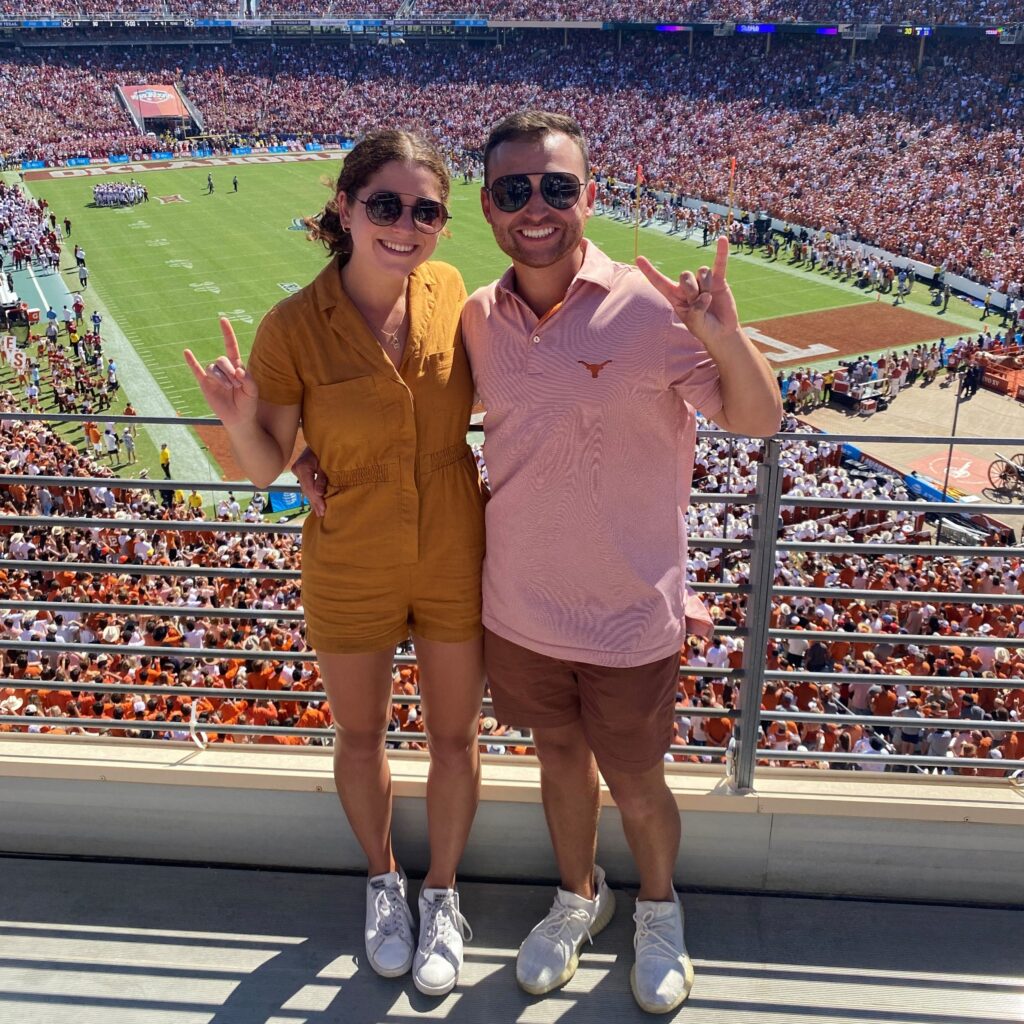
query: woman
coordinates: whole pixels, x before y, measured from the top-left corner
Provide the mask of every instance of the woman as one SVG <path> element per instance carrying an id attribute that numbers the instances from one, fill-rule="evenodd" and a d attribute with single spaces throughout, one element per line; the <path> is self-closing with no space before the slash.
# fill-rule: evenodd
<path id="1" fill-rule="evenodd" d="M 223 421 L 240 467 L 258 487 L 271 483 L 289 462 L 300 422 L 307 442 L 319 454 L 326 487 L 323 514 L 308 517 L 303 536 L 303 605 L 336 725 L 335 778 L 343 809 L 368 861 L 365 945 L 372 969 L 389 978 L 413 969 L 415 985 L 425 994 L 442 995 L 456 983 L 468 928 L 460 912 L 454 877 L 479 800 L 479 759 L 476 737 L 483 685 L 480 615 L 480 575 L 483 552 L 483 502 L 475 463 L 465 439 L 474 392 L 458 325 L 466 288 L 454 267 L 429 262 L 446 221 L 449 175 L 437 151 L 415 135 L 391 130 L 368 134 L 345 159 L 331 203 L 309 226 L 333 256 L 312 284 L 272 308 L 259 327 L 247 368 L 243 364 L 229 322 L 221 320 L 226 353 L 204 369 L 190 352 L 184 354 L 213 412 Z M 420 945 L 413 944 L 406 878 L 391 850 L 391 778 L 385 752 L 395 646 L 413 637 L 421 676 L 422 713 L 431 756 L 427 795 L 431 863 L 419 897 Z"/>

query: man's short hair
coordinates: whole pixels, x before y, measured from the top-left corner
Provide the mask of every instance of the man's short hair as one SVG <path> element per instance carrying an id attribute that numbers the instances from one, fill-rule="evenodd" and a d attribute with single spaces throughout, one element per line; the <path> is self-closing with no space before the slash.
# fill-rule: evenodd
<path id="1" fill-rule="evenodd" d="M 495 148 L 507 141 L 529 140 L 543 138 L 551 134 L 563 134 L 569 137 L 576 143 L 582 154 L 585 174 L 589 175 L 590 164 L 587 144 L 581 128 L 575 119 L 567 115 L 537 110 L 530 110 L 515 113 L 506 117 L 492 127 L 485 144 L 483 153 L 484 175 L 486 180 L 489 157 Z"/>

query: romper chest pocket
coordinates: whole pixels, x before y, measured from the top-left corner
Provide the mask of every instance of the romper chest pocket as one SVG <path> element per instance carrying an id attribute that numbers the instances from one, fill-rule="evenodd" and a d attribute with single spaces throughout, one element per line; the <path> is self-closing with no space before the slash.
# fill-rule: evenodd
<path id="1" fill-rule="evenodd" d="M 441 386 L 446 385 L 451 375 L 454 359 L 454 350 L 449 350 L 435 353 L 424 358 L 423 375 L 427 382 Z"/>
<path id="2" fill-rule="evenodd" d="M 369 375 L 333 383 L 313 386 L 307 390 L 303 408 L 303 428 L 306 439 L 324 467 L 358 465 L 375 461 L 374 454 L 382 445 L 380 438 L 383 427 L 383 410 L 374 379 Z"/>

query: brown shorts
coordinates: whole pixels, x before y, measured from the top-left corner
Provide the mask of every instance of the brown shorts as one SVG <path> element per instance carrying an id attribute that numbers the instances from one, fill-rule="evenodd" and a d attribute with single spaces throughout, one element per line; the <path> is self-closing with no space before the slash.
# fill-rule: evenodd
<path id="1" fill-rule="evenodd" d="M 631 668 L 609 667 L 557 659 L 526 649 L 484 629 L 485 668 L 497 720 L 513 727 L 552 728 L 578 722 L 600 766 L 628 773 L 643 773 L 663 761 L 672 741 L 675 706 L 679 683 L 679 653 L 646 665 Z"/>

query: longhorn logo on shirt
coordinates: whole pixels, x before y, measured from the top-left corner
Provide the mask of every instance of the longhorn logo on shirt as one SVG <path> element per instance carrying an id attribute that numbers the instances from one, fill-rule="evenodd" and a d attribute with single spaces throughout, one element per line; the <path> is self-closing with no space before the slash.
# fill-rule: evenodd
<path id="1" fill-rule="evenodd" d="M 578 363 L 585 366 L 590 372 L 593 379 L 597 379 L 601 370 L 613 361 L 609 359 L 599 364 L 595 364 L 589 363 L 583 360 L 578 360 Z"/>

